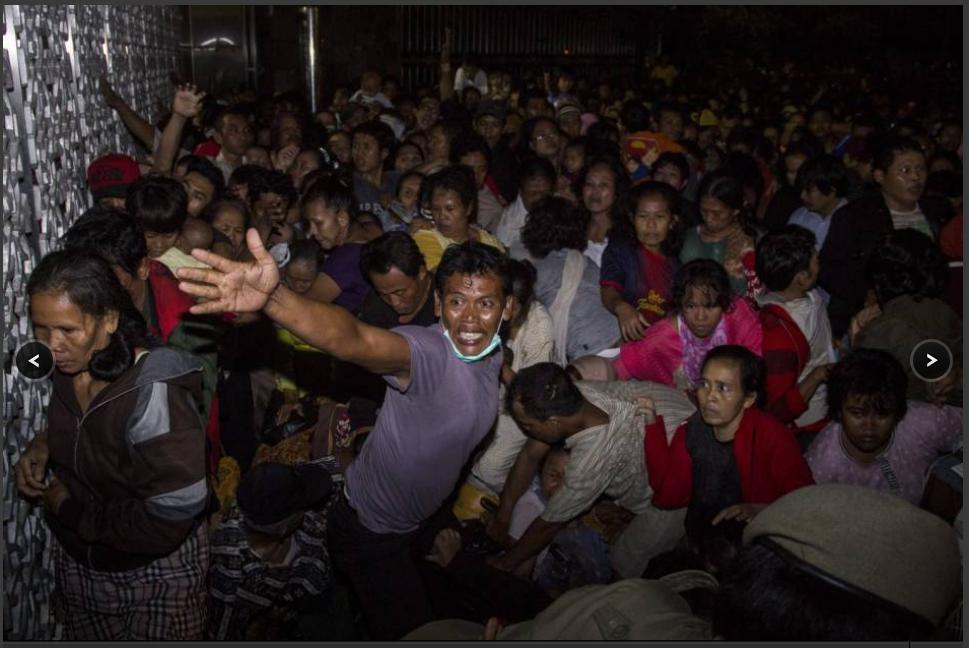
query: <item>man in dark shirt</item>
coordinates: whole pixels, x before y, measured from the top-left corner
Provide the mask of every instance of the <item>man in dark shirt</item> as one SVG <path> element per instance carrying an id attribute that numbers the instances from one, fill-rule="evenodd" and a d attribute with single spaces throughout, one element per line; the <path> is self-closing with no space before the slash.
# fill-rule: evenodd
<path id="1" fill-rule="evenodd" d="M 362 246 L 360 263 L 361 273 L 374 288 L 361 307 L 358 318 L 365 323 L 386 329 L 404 325 L 428 326 L 436 322 L 432 290 L 432 275 L 427 271 L 422 254 L 413 239 L 405 232 L 389 232 Z M 346 401 L 353 397 L 362 397 L 382 404 L 386 387 L 384 380 L 379 376 L 350 363 L 336 361 L 334 368 L 334 378 L 330 396 L 341 402 Z"/>

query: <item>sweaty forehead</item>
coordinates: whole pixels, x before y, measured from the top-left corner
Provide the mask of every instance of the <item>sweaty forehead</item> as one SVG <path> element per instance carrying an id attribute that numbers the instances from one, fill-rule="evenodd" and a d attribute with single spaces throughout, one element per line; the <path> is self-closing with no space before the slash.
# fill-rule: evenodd
<path id="1" fill-rule="evenodd" d="M 491 272 L 479 274 L 455 273 L 447 278 L 445 284 L 445 295 L 453 294 L 480 297 L 501 295 L 501 282 L 498 276 Z"/>

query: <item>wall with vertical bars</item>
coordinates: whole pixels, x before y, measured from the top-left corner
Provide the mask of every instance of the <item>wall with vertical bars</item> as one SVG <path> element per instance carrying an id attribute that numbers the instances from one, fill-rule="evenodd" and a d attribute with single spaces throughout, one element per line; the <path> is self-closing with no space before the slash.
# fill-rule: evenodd
<path id="1" fill-rule="evenodd" d="M 523 67 L 534 68 L 537 63 L 555 62 L 580 68 L 585 65 L 613 62 L 624 71 L 633 69 L 636 62 L 637 47 L 633 39 L 621 36 L 626 31 L 620 28 L 621 14 L 604 8 L 598 12 L 592 7 L 585 14 L 563 11 L 553 6 L 401 6 L 397 8 L 400 33 L 402 85 L 410 90 L 436 83 L 438 70 L 436 66 L 446 25 L 453 29 L 453 54 L 458 59 L 466 53 L 486 69 L 498 66 L 515 75 Z"/>
<path id="2" fill-rule="evenodd" d="M 32 335 L 26 311 L 25 284 L 39 257 L 56 248 L 69 225 L 91 204 L 84 177 L 87 164 L 105 152 L 136 153 L 136 145 L 118 117 L 105 104 L 98 91 L 98 79 L 103 75 L 138 113 L 151 119 L 159 99 L 167 103 L 171 92 L 169 72 L 176 69 L 180 12 L 172 6 L 4 5 L 2 24 L 4 50 L 3 73 L 3 258 L 4 318 L 3 421 L 3 614 L 4 640 L 53 639 L 60 633 L 50 605 L 52 578 L 49 547 L 51 538 L 38 507 L 31 506 L 17 494 L 11 472 L 24 446 L 42 427 L 50 390 L 47 383 L 29 383 L 18 373 L 12 361 L 15 349 Z"/>

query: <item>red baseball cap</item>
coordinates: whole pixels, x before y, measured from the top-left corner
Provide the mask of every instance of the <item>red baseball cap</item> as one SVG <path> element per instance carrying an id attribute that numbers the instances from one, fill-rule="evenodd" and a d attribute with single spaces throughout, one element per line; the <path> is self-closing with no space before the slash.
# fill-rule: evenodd
<path id="1" fill-rule="evenodd" d="M 97 159 L 89 165 L 86 176 L 88 185 L 95 201 L 108 197 L 125 198 L 129 187 L 141 177 L 140 169 L 136 161 L 129 156 L 121 154 L 107 154 Z"/>

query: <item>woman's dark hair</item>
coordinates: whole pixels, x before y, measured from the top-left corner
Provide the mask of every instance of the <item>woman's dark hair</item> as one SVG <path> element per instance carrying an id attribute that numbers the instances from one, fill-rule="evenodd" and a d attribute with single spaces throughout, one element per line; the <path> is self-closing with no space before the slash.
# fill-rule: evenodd
<path id="1" fill-rule="evenodd" d="M 291 247 L 291 255 L 288 263 L 303 261 L 310 261 L 314 266 L 319 267 L 323 255 L 322 250 L 318 242 L 313 239 L 302 239 L 294 243 Z"/>
<path id="2" fill-rule="evenodd" d="M 382 122 L 376 121 L 367 121 L 360 124 L 354 128 L 351 134 L 351 139 L 358 135 L 366 135 L 374 138 L 377 142 L 379 150 L 384 151 L 389 151 L 396 139 L 392 129 L 387 125 Z M 331 133 L 329 137 L 331 137 L 336 133 Z"/>
<path id="3" fill-rule="evenodd" d="M 588 227 L 590 219 L 589 212 L 583 208 L 575 206 L 566 199 L 554 195 L 543 199 L 530 211 L 521 232 L 521 239 L 528 252 L 537 258 L 544 258 L 551 252 L 562 249 L 572 249 L 584 251 L 588 243 Z"/>
<path id="4" fill-rule="evenodd" d="M 171 178 L 159 176 L 151 176 L 142 178 L 132 185 L 128 192 L 126 200 L 126 210 L 139 224 L 143 230 L 158 233 L 173 233 L 179 230 L 187 217 L 188 199 L 187 193 L 180 182 Z"/>
<path id="5" fill-rule="evenodd" d="M 650 114 L 647 108 L 639 100 L 629 100 L 623 104 L 620 115 L 621 120 L 626 132 L 631 133 L 650 130 L 651 126 Z"/>
<path id="6" fill-rule="evenodd" d="M 461 134 L 453 140 L 450 149 L 450 162 L 453 164 L 459 164 L 462 157 L 475 153 L 481 153 L 484 157 L 487 163 L 490 164 L 491 158 L 491 153 L 487 144 L 481 136 L 473 132 L 461 133 Z"/>
<path id="7" fill-rule="evenodd" d="M 473 276 L 479 276 L 487 274 L 495 274 L 499 279 L 502 286 L 502 299 L 511 293 L 511 279 L 507 269 L 508 257 L 490 245 L 472 241 L 468 241 L 462 244 L 449 246 L 445 251 L 435 273 L 435 288 L 439 295 L 443 295 L 447 281 L 453 274 L 461 274 Z"/>
<path id="8" fill-rule="evenodd" d="M 691 289 L 709 293 L 715 305 L 726 311 L 731 307 L 733 296 L 728 274 L 721 264 L 709 259 L 696 259 L 683 265 L 677 272 L 674 278 L 672 302 L 674 311 L 678 312 L 682 311 L 685 299 Z"/>
<path id="9" fill-rule="evenodd" d="M 866 281 L 874 290 L 879 303 L 883 305 L 897 297 L 909 295 L 919 301 L 924 298 L 936 298 L 942 293 L 947 277 L 947 264 L 938 247 L 927 235 L 913 229 L 903 229 L 887 234 L 880 245 L 873 250 L 866 267 Z"/>
<path id="10" fill-rule="evenodd" d="M 760 240 L 756 247 L 755 262 L 757 275 L 770 291 L 782 291 L 789 287 L 794 278 L 798 273 L 809 269 L 811 260 L 816 253 L 816 237 L 814 233 L 803 227 L 796 225 L 786 225 L 777 232 L 769 233 Z"/>
<path id="11" fill-rule="evenodd" d="M 518 372 L 508 387 L 506 395 L 506 411 L 512 412 L 512 404 L 517 401 L 528 416 L 543 421 L 553 416 L 569 416 L 579 411 L 584 400 L 582 395 L 565 369 L 551 362 L 542 362 L 527 367 Z"/>
<path id="12" fill-rule="evenodd" d="M 253 204 L 262 194 L 275 194 L 285 198 L 288 207 L 295 202 L 298 196 L 290 176 L 282 171 L 274 170 L 264 170 L 256 175 L 248 186 L 248 199 Z"/>
<path id="13" fill-rule="evenodd" d="M 395 148 L 393 156 L 387 156 L 391 159 L 395 159 L 399 153 L 405 146 L 413 148 L 417 151 L 422 161 L 424 160 L 424 152 L 422 148 L 415 142 L 409 139 L 399 142 L 399 145 Z"/>
<path id="14" fill-rule="evenodd" d="M 907 375 L 898 360 L 888 352 L 880 349 L 860 348 L 843 357 L 832 369 L 827 384 L 827 394 L 828 414 L 834 421 L 841 421 L 842 406 L 850 396 L 860 397 L 870 407 L 880 414 L 892 414 L 897 421 L 901 420 L 907 412 Z"/>
<path id="15" fill-rule="evenodd" d="M 157 342 L 150 337 L 145 320 L 133 304 L 130 297 L 107 262 L 95 252 L 79 249 L 55 251 L 44 257 L 33 271 L 27 284 L 27 294 L 31 297 L 41 292 L 66 293 L 71 302 L 85 314 L 100 318 L 115 310 L 119 315 L 118 328 L 110 337 L 108 345 L 93 354 L 88 369 L 93 378 L 111 383 L 131 366 L 134 360 L 133 352 L 136 347 L 156 346 Z"/>
<path id="16" fill-rule="evenodd" d="M 513 321 L 509 322 L 510 327 L 521 326 L 527 318 L 534 298 L 534 288 L 537 277 L 537 272 L 534 266 L 527 260 L 509 259 L 508 264 L 508 270 L 511 280 L 511 290 L 517 306 Z"/>
<path id="17" fill-rule="evenodd" d="M 526 157 L 518 167 L 518 183 L 520 187 L 525 181 L 538 177 L 547 179 L 554 189 L 557 182 L 557 175 L 554 167 L 548 160 L 532 155 Z"/>
<path id="18" fill-rule="evenodd" d="M 914 614 L 894 606 L 880 606 L 870 597 L 865 598 L 838 587 L 798 566 L 766 545 L 756 542 L 742 548 L 721 577 L 721 586 L 713 621 L 714 632 L 728 641 L 847 641 L 856 640 L 879 641 L 905 641 L 928 638 L 934 630 L 930 623 Z"/>
<path id="19" fill-rule="evenodd" d="M 405 232 L 388 232 L 362 246 L 360 258 L 360 270 L 363 277 L 369 281 L 372 274 L 380 275 L 385 274 L 395 267 L 410 278 L 417 278 L 420 268 L 425 266 L 425 260 L 419 248 L 410 235 Z"/>
<path id="20" fill-rule="evenodd" d="M 734 364 L 741 370 L 741 384 L 745 396 L 755 393 L 759 395 L 762 393 L 762 383 L 763 363 L 760 357 L 744 346 L 738 345 L 721 345 L 710 350 L 704 358 L 701 370 L 710 362 L 716 360 L 728 361 Z"/>
<path id="21" fill-rule="evenodd" d="M 634 186 L 627 196 L 627 204 L 624 211 L 629 217 L 621 224 L 615 224 L 613 230 L 616 238 L 623 238 L 632 242 L 636 241 L 634 222 L 640 201 L 646 198 L 657 197 L 665 201 L 675 219 L 671 224 L 666 238 L 661 245 L 662 253 L 667 256 L 676 256 L 682 246 L 685 235 L 685 228 L 680 210 L 681 200 L 679 194 L 669 185 L 664 182 L 652 181 L 646 181 Z"/>
<path id="22" fill-rule="evenodd" d="M 248 229 L 250 222 L 250 211 L 247 204 L 243 201 L 232 199 L 223 199 L 209 204 L 203 213 L 202 218 L 211 225 L 215 217 L 222 208 L 232 208 L 237 210 L 243 215 L 244 221 L 244 228 Z"/>
<path id="23" fill-rule="evenodd" d="M 130 275 L 135 276 L 141 263 L 148 255 L 146 242 L 143 234 L 137 223 L 124 212 L 95 206 L 87 211 L 77 219 L 64 236 L 64 249 L 79 250 L 96 253 L 112 265 L 116 265 Z"/>
<path id="24" fill-rule="evenodd" d="M 833 191 L 839 198 L 847 195 L 850 188 L 850 181 L 847 169 L 841 160 L 829 154 L 822 154 L 806 160 L 799 169 L 796 177 L 795 188 L 798 192 L 809 190 L 813 187 L 825 195 L 830 195 Z"/>
<path id="25" fill-rule="evenodd" d="M 427 177 L 422 188 L 422 193 L 429 202 L 435 190 L 454 191 L 458 196 L 465 208 L 469 210 L 469 223 L 474 223 L 477 210 L 477 191 L 472 170 L 464 165 L 451 165 Z"/>
<path id="26" fill-rule="evenodd" d="M 220 198 L 225 189 L 225 179 L 221 170 L 208 158 L 195 156 L 188 164 L 186 168 L 186 173 L 196 173 L 208 180 L 213 187 L 213 193 L 212 200 L 216 200 Z"/>
<path id="27" fill-rule="evenodd" d="M 352 216 L 356 214 L 356 202 L 350 185 L 334 175 L 323 175 L 307 187 L 300 201 L 301 209 L 305 210 L 308 205 L 318 201 L 322 202 L 327 208 L 337 212 L 346 212 Z"/>
<path id="28" fill-rule="evenodd" d="M 417 171 L 411 170 L 402 174 L 399 178 L 395 188 L 395 196 L 400 194 L 400 192 L 406 181 L 416 177 L 421 180 L 422 186 L 425 176 L 425 175 Z M 423 194 L 422 188 L 420 189 L 419 194 Z"/>
<path id="29" fill-rule="evenodd" d="M 652 168 L 653 174 L 661 168 L 665 166 L 675 166 L 684 180 L 689 179 L 691 173 L 689 163 L 685 154 L 668 151 L 660 154 Z"/>
<path id="30" fill-rule="evenodd" d="M 248 187 L 254 181 L 256 177 L 266 170 L 254 164 L 243 164 L 232 171 L 229 177 L 228 183 L 228 187 L 232 187 L 240 185 L 244 185 Z"/>

